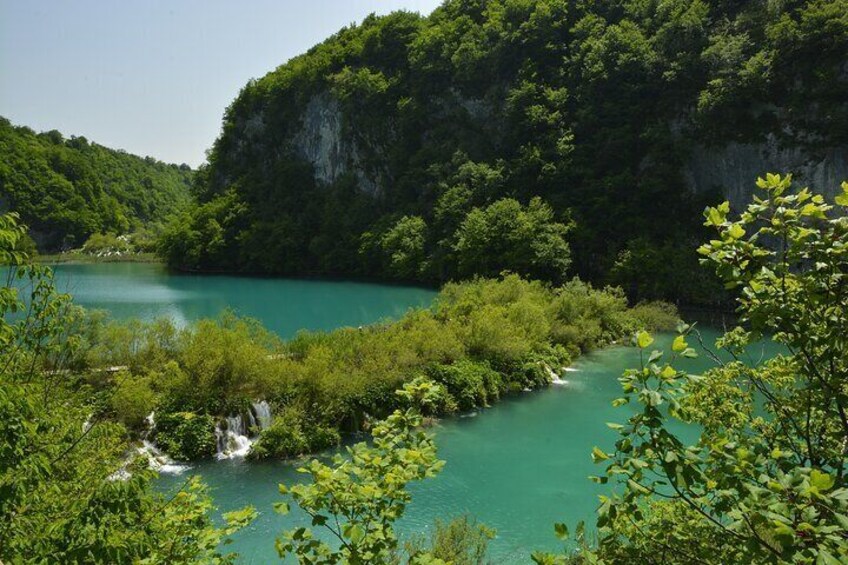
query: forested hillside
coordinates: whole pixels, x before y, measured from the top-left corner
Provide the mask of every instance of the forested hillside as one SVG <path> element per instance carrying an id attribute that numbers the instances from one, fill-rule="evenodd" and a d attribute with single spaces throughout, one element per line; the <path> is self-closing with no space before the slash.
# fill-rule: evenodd
<path id="1" fill-rule="evenodd" d="M 199 206 L 171 226 L 161 250 L 173 266 L 195 269 L 386 276 L 410 280 L 439 281 L 509 269 L 527 276 L 559 281 L 576 273 L 591 280 L 620 284 L 636 298 L 661 296 L 690 301 L 709 301 L 713 288 L 689 250 L 703 238 L 698 212 L 728 187 L 712 182 L 693 191 L 692 154 L 739 144 L 765 144 L 800 151 L 812 161 L 824 150 L 843 153 L 848 140 L 848 1 L 619 0 L 606 2 L 557 0 L 448 0 L 428 18 L 405 12 L 365 19 L 246 86 L 225 113 L 222 132 L 198 178 Z"/>
<path id="2" fill-rule="evenodd" d="M 37 134 L 29 128 L 13 126 L 7 119 L 0 117 L 0 210 L 12 210 L 18 212 L 42 251 L 52 251 L 81 245 L 94 233 L 110 232 L 120 234 L 137 229 L 152 222 L 164 222 L 168 216 L 185 208 L 189 201 L 192 172 L 187 165 L 166 164 L 149 157 L 143 158 L 101 146 L 82 137 L 65 138 L 58 130 Z"/>

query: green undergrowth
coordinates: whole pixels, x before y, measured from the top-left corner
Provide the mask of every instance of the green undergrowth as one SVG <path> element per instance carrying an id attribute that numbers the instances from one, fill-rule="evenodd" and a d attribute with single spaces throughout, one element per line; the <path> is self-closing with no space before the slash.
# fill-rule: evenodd
<path id="1" fill-rule="evenodd" d="M 216 445 L 209 440 L 215 422 L 225 415 L 246 414 L 252 401 L 262 399 L 270 402 L 276 422 L 261 433 L 251 457 L 290 457 L 312 452 L 337 444 L 342 433 L 366 431 L 374 420 L 383 418 L 397 407 L 394 391 L 418 376 L 442 384 L 443 393 L 427 416 L 438 417 L 494 404 L 505 395 L 549 385 L 553 377 L 583 352 L 620 340 L 639 329 L 666 330 L 678 321 L 674 307 L 660 303 L 642 304 L 630 309 L 622 292 L 616 289 L 596 289 L 576 279 L 557 287 L 508 275 L 501 278 L 446 284 L 430 308 L 411 310 L 400 319 L 361 328 L 343 328 L 330 332 L 303 332 L 287 342 L 279 339 L 256 322 L 229 314 L 179 330 L 169 321 L 118 323 L 92 317 L 82 337 L 92 344 L 78 362 L 88 367 L 127 366 L 118 376 L 92 376 L 111 398 L 108 409 L 113 417 L 140 432 L 143 426 L 141 415 L 156 410 L 162 446 L 175 457 L 190 459 L 212 456 Z"/>

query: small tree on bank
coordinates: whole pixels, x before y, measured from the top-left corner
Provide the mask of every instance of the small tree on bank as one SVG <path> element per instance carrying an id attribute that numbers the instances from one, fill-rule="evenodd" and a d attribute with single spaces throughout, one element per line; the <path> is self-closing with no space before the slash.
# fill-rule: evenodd
<path id="1" fill-rule="evenodd" d="M 282 494 L 290 493 L 292 498 L 311 518 L 311 525 L 320 527 L 331 535 L 332 544 L 317 539 L 309 527 L 301 527 L 285 532 L 277 542 L 277 550 L 281 557 L 296 556 L 301 564 L 386 564 L 398 562 L 398 540 L 393 523 L 402 516 L 412 496 L 406 489 L 408 483 L 436 476 L 445 463 L 437 459 L 433 437 L 421 429 L 423 421 L 422 410 L 437 402 L 444 393 L 442 387 L 426 379 L 420 378 L 404 385 L 397 393 L 407 404 L 406 409 L 398 409 L 372 429 L 373 445 L 363 442 L 348 448 L 347 458 L 337 454 L 331 467 L 315 460 L 299 471 L 310 474 L 312 482 L 291 487 L 279 486 Z M 411 558 L 414 563 L 444 563 L 425 552 L 419 552 Z M 290 507 L 285 502 L 277 504 L 278 512 L 287 513 Z"/>
<path id="2" fill-rule="evenodd" d="M 635 404 L 639 409 L 624 425 L 612 424 L 621 436 L 612 453 L 596 448 L 592 458 L 607 465 L 605 474 L 595 480 L 619 484 L 620 494 L 602 497 L 598 515 L 598 546 L 571 559 L 594 563 L 801 563 L 834 564 L 848 561 L 848 328 L 848 191 L 846 182 L 833 207 L 806 188 L 790 195 L 791 176 L 769 175 L 756 183 L 764 191 L 735 222 L 729 218 L 729 204 L 705 210 L 706 224 L 718 230 L 718 237 L 698 249 L 705 263 L 712 264 L 727 287 L 738 291 L 739 326 L 725 334 L 716 345 L 729 353 L 732 361 L 724 362 L 714 355 L 717 367 L 697 377 L 674 368 L 675 358 L 695 355 L 692 328 L 681 326 L 669 359 L 663 352 L 649 350 L 653 339 L 644 331 L 635 338 L 643 353 L 643 363 L 620 378 L 624 394 L 615 404 Z M 754 367 L 741 361 L 745 346 L 767 335 L 786 348 L 787 353 Z M 675 420 L 701 427 L 700 439 L 688 446 L 669 426 Z M 539 564 L 566 561 L 564 556 L 536 554 Z"/>
<path id="3" fill-rule="evenodd" d="M 69 296 L 57 293 L 50 269 L 33 264 L 19 246 L 25 232 L 14 214 L 0 215 L 0 269 L 5 269 L 6 281 L 0 288 L 0 562 L 19 563 L 230 563 L 234 557 L 219 550 L 226 537 L 247 523 L 254 514 L 251 508 L 225 515 L 228 525 L 219 529 L 212 524 L 211 501 L 202 483 L 193 478 L 170 498 L 154 493 L 150 484 L 155 474 L 147 469 L 147 460 L 130 462 L 126 428 L 104 417 L 104 399 L 95 394 L 84 376 L 68 369 L 68 361 L 73 358 L 80 341 L 77 330 L 84 313 L 73 307 Z"/>

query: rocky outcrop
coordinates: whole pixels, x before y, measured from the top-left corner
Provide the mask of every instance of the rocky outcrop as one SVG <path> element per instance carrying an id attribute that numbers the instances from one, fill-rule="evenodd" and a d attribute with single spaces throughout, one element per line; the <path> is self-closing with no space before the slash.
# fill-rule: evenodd
<path id="1" fill-rule="evenodd" d="M 378 191 L 378 180 L 367 173 L 361 156 L 362 152 L 355 141 L 346 136 L 343 127 L 343 114 L 339 102 L 326 92 L 313 96 L 308 103 L 303 114 L 301 127 L 292 138 L 291 142 L 294 154 L 312 164 L 315 178 L 319 183 L 330 184 L 350 172 L 355 176 L 361 189 L 372 195 Z"/>
<path id="2" fill-rule="evenodd" d="M 763 143 L 741 143 L 731 142 L 719 147 L 709 147 L 695 143 L 682 172 L 688 188 L 697 193 L 717 191 L 724 195 L 735 209 L 743 209 L 755 193 L 755 179 L 767 172 L 791 173 L 799 184 L 812 186 L 816 191 L 831 197 L 838 193 L 841 182 L 848 179 L 848 147 L 838 147 L 815 150 L 804 149 L 800 146 L 782 146 L 774 135 L 769 135 Z M 344 125 L 344 114 L 339 102 L 328 93 L 324 92 L 312 97 L 304 109 L 299 128 L 290 140 L 290 148 L 294 154 L 312 165 L 315 179 L 318 183 L 329 184 L 350 173 L 357 179 L 360 189 L 373 195 L 385 188 L 386 182 L 384 176 L 369 170 L 363 157 L 365 153 L 361 143 Z M 466 100 L 452 92 L 442 102 L 444 114 L 451 114 L 461 107 L 472 122 L 485 123 L 491 120 L 491 110 L 483 100 Z M 262 130 L 261 125 L 254 125 L 253 130 Z"/>
<path id="3" fill-rule="evenodd" d="M 683 171 L 688 187 L 695 192 L 718 190 L 729 200 L 734 209 L 741 209 L 750 202 L 755 192 L 754 180 L 768 172 L 785 174 L 790 172 L 799 184 L 812 187 L 816 192 L 822 193 L 831 198 L 838 192 L 841 182 L 848 180 L 848 148 L 844 147 L 809 150 L 798 147 L 781 147 L 774 136 L 769 136 L 764 143 L 752 144 L 730 143 L 722 147 L 714 148 L 695 146 Z"/>

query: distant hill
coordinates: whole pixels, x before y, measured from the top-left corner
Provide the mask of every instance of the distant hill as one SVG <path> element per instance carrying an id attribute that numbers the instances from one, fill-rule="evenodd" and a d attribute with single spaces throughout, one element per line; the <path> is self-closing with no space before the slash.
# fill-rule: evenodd
<path id="1" fill-rule="evenodd" d="M 168 216 L 185 208 L 190 199 L 190 188 L 193 172 L 188 165 L 167 164 L 148 157 L 143 158 L 96 144 L 83 137 L 71 136 L 68 140 L 57 130 L 37 134 L 26 126 L 15 126 L 7 119 L 0 117 L 0 210 L 12 210 L 19 213 L 41 251 L 50 251 L 79 246 L 92 234 L 105 232 L 124 233 L 155 223 L 162 223 Z"/>
<path id="2" fill-rule="evenodd" d="M 559 236 L 567 225 L 572 262 L 566 274 L 623 285 L 632 296 L 703 300 L 692 293 L 702 282 L 693 248 L 703 239 L 701 210 L 727 196 L 735 203 L 749 202 L 756 177 L 768 171 L 787 172 L 832 194 L 848 169 L 848 0 L 620 0 L 583 2 L 571 0 L 449 0 L 427 17 L 405 12 L 368 17 L 245 86 L 227 110 L 207 168 L 198 173 L 198 205 L 164 243 L 171 265 L 194 269 L 345 274 L 439 281 L 508 269 L 539 278 L 562 278 L 565 254 Z"/>

